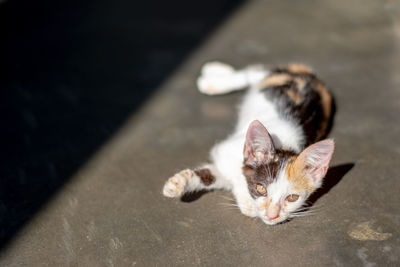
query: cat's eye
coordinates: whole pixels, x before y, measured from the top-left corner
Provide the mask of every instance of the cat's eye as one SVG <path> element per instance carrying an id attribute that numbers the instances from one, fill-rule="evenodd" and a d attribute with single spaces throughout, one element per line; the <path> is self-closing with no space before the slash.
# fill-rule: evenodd
<path id="1" fill-rule="evenodd" d="M 264 195 L 266 195 L 267 191 L 267 189 L 261 184 L 257 184 L 257 187 L 256 188 L 259 194 Z"/>
<path id="2" fill-rule="evenodd" d="M 294 202 L 298 200 L 299 199 L 299 195 L 295 194 L 291 194 L 287 196 L 286 199 L 288 202 Z"/>

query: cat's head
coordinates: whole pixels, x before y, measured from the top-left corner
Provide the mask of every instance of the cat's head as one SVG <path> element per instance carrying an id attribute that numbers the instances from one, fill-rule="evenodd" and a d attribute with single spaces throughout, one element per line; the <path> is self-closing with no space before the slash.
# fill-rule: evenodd
<path id="1" fill-rule="evenodd" d="M 299 154 L 284 150 L 275 148 L 272 139 L 267 130 L 259 121 L 253 121 L 248 129 L 244 148 L 244 160 L 243 173 L 246 178 L 250 194 L 254 200 L 254 204 L 257 209 L 257 215 L 267 224 L 273 225 L 279 223 L 296 216 L 296 212 L 304 206 L 309 195 L 320 187 L 328 169 L 329 165 L 334 149 L 334 144 L 333 140 L 324 140 L 316 143 L 308 147 Z"/>

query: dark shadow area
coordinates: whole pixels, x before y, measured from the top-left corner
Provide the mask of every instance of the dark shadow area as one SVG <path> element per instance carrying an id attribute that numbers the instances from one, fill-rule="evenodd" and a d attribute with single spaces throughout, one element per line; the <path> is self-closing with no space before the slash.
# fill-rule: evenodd
<path id="1" fill-rule="evenodd" d="M 324 195 L 328 193 L 332 188 L 338 184 L 343 177 L 355 166 L 355 163 L 346 163 L 329 168 L 329 169 L 326 176 L 325 177 L 321 188 L 320 188 L 311 195 L 307 201 L 308 207 L 312 207 L 316 202 L 316 201 Z"/>
<path id="2" fill-rule="evenodd" d="M 13 236 L 95 151 L 119 128 L 126 118 L 136 111 L 158 86 L 174 69 L 241 1 L 237 0 L 211 0 L 197 1 L 175 0 L 170 1 L 158 0 L 137 1 L 125 0 L 108 1 L 100 0 L 45 1 L 9 0 L 0 5 L 0 108 L 2 119 L 0 135 L 1 144 L 0 191 L 0 248 L 4 247 Z"/>

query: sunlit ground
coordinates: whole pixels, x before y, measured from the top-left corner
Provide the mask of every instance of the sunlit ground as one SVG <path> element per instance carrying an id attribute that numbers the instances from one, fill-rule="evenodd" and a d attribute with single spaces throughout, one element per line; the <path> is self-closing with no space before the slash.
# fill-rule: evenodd
<path id="1" fill-rule="evenodd" d="M 253 265 L 364 266 L 398 265 L 400 252 L 398 227 L 400 223 L 398 169 L 400 146 L 395 142 L 399 134 L 399 71 L 398 4 L 393 1 L 378 2 L 374 1 L 249 1 L 208 28 L 201 28 L 203 17 L 185 15 L 177 11 L 170 17 L 166 11 L 162 20 L 155 16 L 148 20 L 137 11 L 132 14 L 124 2 L 118 2 L 116 7 L 107 2 L 95 4 L 96 9 L 85 8 L 71 21 L 79 30 L 61 32 L 42 18 L 35 36 L 21 24 L 8 38 L 19 45 L 7 55 L 12 67 L 9 75 L 1 84 L 6 90 L 7 100 L 3 100 L 10 128 L 4 133 L 8 158 L 2 168 L 2 195 L 6 197 L 1 206 L 4 243 L 0 263 L 5 266 L 100 266 Z M 229 207 L 231 195 L 226 192 L 212 192 L 195 199 L 182 201 L 162 198 L 161 191 L 165 179 L 180 169 L 196 166 L 207 160 L 208 150 L 216 141 L 224 138 L 235 125 L 236 107 L 242 93 L 218 97 L 208 97 L 197 92 L 195 82 L 200 66 L 206 61 L 215 59 L 225 61 L 239 67 L 256 62 L 276 63 L 303 62 L 311 65 L 331 89 L 336 98 L 338 108 L 331 136 L 336 142 L 332 176 L 335 183 L 315 202 L 318 210 L 314 216 L 298 218 L 288 223 L 272 227 L 244 216 L 236 209 Z M 74 42 L 53 41 L 47 36 L 57 36 L 61 41 L 75 40 L 86 45 L 75 53 Z M 60 50 L 72 53 L 53 61 L 53 55 Z M 136 29 L 146 37 L 142 40 L 128 33 Z M 354 166 L 345 173 L 337 173 L 341 166 Z M 196 9 L 208 12 L 206 6 L 196 2 Z M 156 39 L 150 29 L 166 33 Z M 20 42 L 20 36 L 30 36 L 29 42 Z M 111 20 L 106 14 L 124 14 Z M 146 24 L 137 24 L 138 17 Z M 178 16 L 188 19 L 175 21 Z"/>

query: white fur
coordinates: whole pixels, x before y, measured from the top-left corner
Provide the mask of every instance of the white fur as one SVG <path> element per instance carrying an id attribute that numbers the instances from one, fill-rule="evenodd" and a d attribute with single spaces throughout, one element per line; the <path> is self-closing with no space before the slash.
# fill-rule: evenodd
<path id="1" fill-rule="evenodd" d="M 257 120 L 263 124 L 271 135 L 276 148 L 285 148 L 300 153 L 304 147 L 305 138 L 301 126 L 287 118 L 281 116 L 277 110 L 277 104 L 266 98 L 263 93 L 258 90 L 258 84 L 268 75 L 268 71 L 260 67 L 249 67 L 243 70 L 236 71 L 229 65 L 217 62 L 212 62 L 205 65 L 197 82 L 200 92 L 211 95 L 227 93 L 250 86 L 239 109 L 239 120 L 234 132 L 226 139 L 214 146 L 211 151 L 211 162 L 208 166 L 216 177 L 218 181 L 211 187 L 232 190 L 242 213 L 248 216 L 259 216 L 266 224 L 275 224 L 288 218 L 289 214 L 301 206 L 307 196 L 300 193 L 300 201 L 284 205 L 285 199 L 288 194 L 292 193 L 285 172 L 280 172 L 279 176 L 267 189 L 272 203 L 281 205 L 280 216 L 275 222 L 265 217 L 267 197 L 261 197 L 255 200 L 250 196 L 246 180 L 242 172 L 243 158 L 243 151 L 247 129 L 252 121 Z M 184 190 L 174 196 L 179 196 L 184 192 L 205 188 L 192 172 L 194 178 L 191 182 L 187 181 Z M 164 195 L 174 197 L 165 190 L 174 186 L 167 181 L 164 190 Z"/>
<path id="2" fill-rule="evenodd" d="M 246 180 L 242 172 L 243 154 L 243 150 L 247 129 L 251 122 L 258 119 L 268 130 L 277 148 L 285 147 L 293 150 L 299 153 L 302 149 L 304 145 L 304 135 L 301 126 L 281 116 L 278 112 L 275 103 L 267 99 L 258 89 L 258 83 L 253 83 L 251 88 L 247 92 L 243 102 L 240 106 L 238 123 L 233 134 L 219 144 L 215 145 L 211 151 L 211 160 L 223 178 L 233 187 L 233 191 L 241 211 L 246 210 L 246 215 L 253 216 L 259 215 L 256 205 L 249 193 Z M 259 73 L 259 69 L 254 74 L 249 76 L 257 76 Z M 264 72 L 264 79 L 269 72 Z M 237 86 L 231 85 L 235 91 Z M 259 83 L 263 79 L 257 78 Z M 230 76 L 235 75 L 231 73 Z M 237 84 L 238 86 L 243 84 Z"/>
<path id="3" fill-rule="evenodd" d="M 197 85 L 200 92 L 210 95 L 223 94 L 242 89 L 250 85 L 255 84 L 262 80 L 266 75 L 269 72 L 265 70 L 260 66 L 251 66 L 243 70 L 235 71 L 233 67 L 227 64 L 222 63 L 214 61 L 205 64 L 201 71 L 201 75 L 197 81 Z"/>

